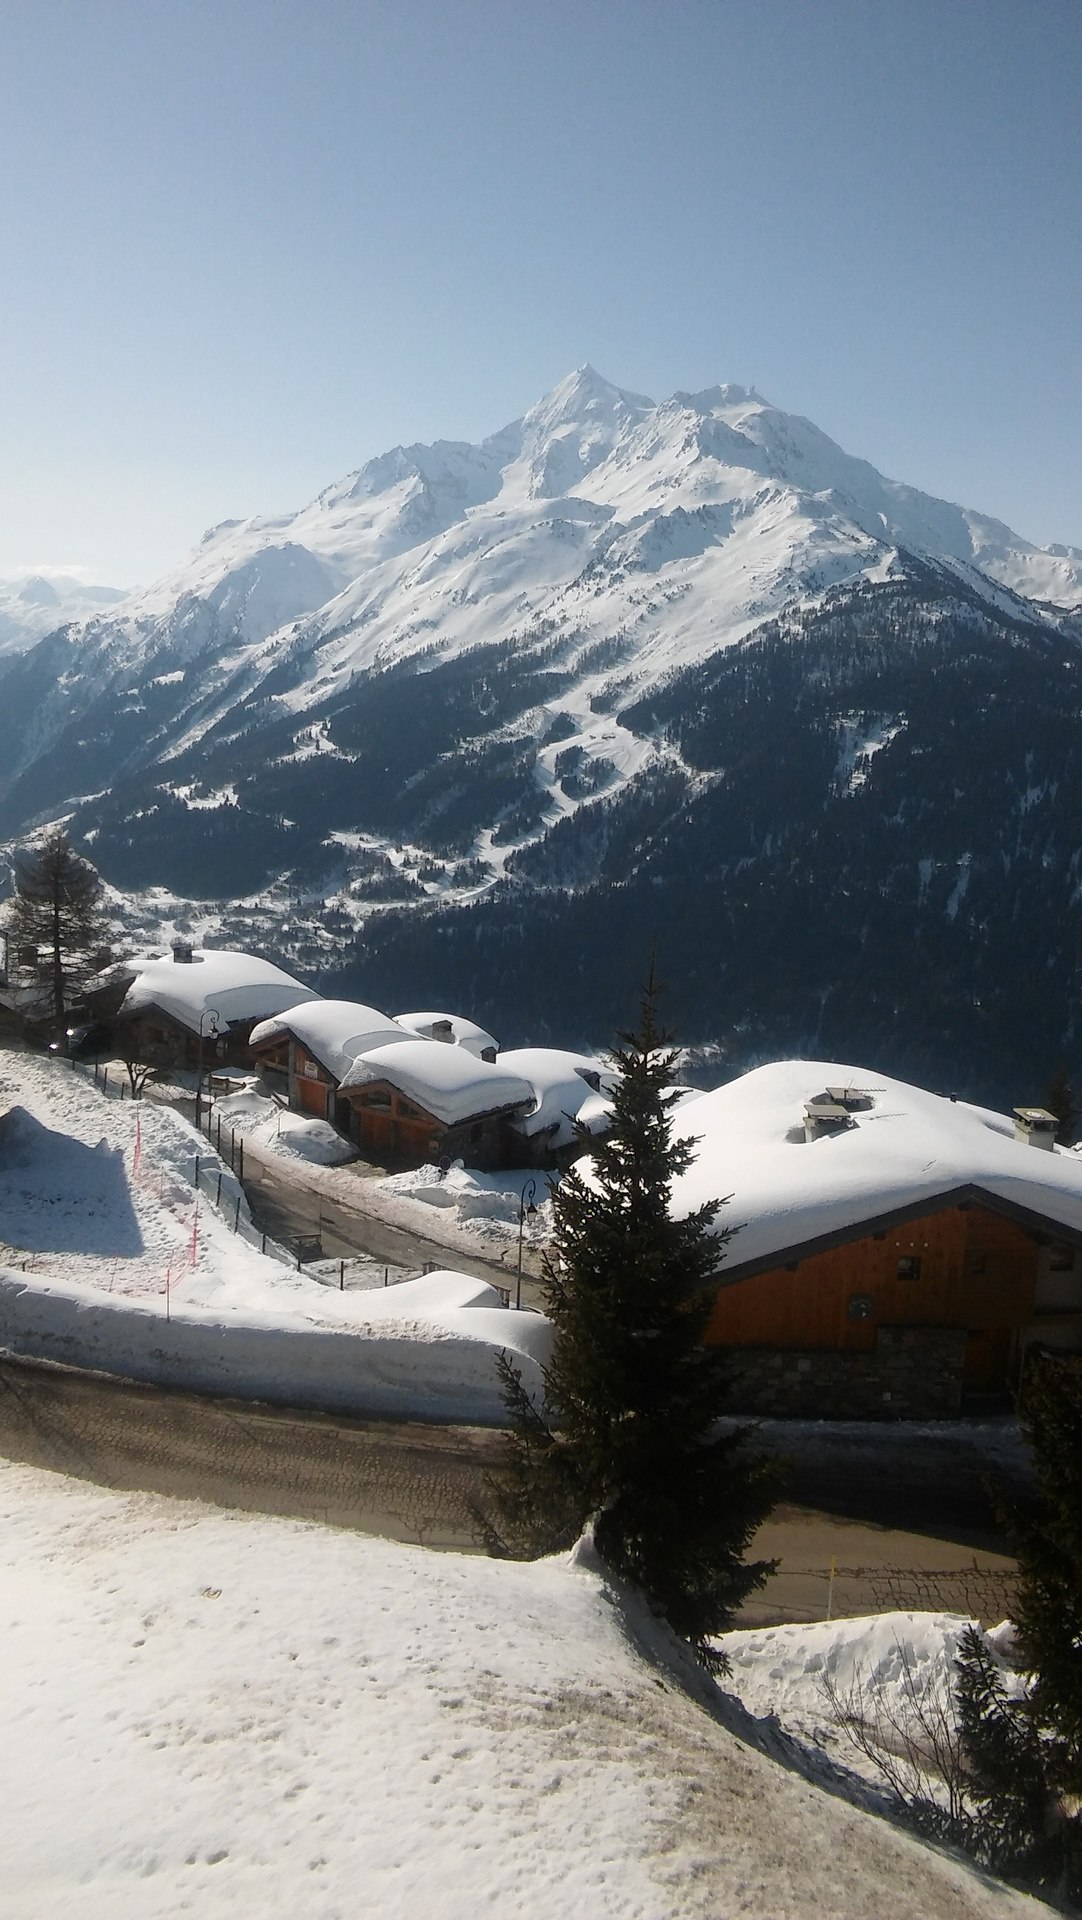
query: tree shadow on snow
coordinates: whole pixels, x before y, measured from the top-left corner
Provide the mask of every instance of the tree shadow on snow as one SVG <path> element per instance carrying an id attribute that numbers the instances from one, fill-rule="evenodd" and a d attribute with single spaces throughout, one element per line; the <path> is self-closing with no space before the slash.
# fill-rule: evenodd
<path id="1" fill-rule="evenodd" d="M 0 1240 L 29 1252 L 71 1252 L 126 1257 L 144 1252 L 144 1242 L 130 1199 L 123 1148 L 112 1148 L 104 1138 L 93 1148 L 47 1127 L 18 1105 L 0 1117 Z"/>

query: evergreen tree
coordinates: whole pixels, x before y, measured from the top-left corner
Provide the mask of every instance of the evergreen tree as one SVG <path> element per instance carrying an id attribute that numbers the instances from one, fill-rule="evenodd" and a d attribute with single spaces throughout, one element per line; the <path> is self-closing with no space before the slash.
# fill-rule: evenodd
<path id="1" fill-rule="evenodd" d="M 720 1202 L 709 1202 L 681 1220 L 670 1209 L 673 1180 L 696 1158 L 694 1142 L 672 1140 L 669 1110 L 675 1055 L 654 1014 L 657 989 L 652 977 L 644 996 L 640 1029 L 614 1052 L 619 1071 L 610 1130 L 603 1137 L 580 1136 L 590 1152 L 588 1170 L 572 1169 L 554 1193 L 554 1250 L 546 1265 L 546 1307 L 555 1329 L 544 1414 L 532 1406 L 514 1369 L 505 1368 L 511 1431 L 495 1517 L 484 1529 L 490 1548 L 524 1557 L 570 1543 L 593 1517 L 595 1545 L 612 1568 L 638 1585 L 652 1605 L 716 1672 L 727 1665 L 709 1642 L 728 1626 L 744 1596 L 763 1584 L 773 1564 L 743 1559 L 751 1538 L 772 1505 L 774 1473 L 764 1462 L 747 1457 L 744 1430 L 718 1432 L 727 1399 L 725 1355 L 704 1343 L 723 1246 L 735 1230 L 711 1231 Z"/>
<path id="2" fill-rule="evenodd" d="M 59 1031 L 64 1027 L 66 1009 L 81 981 L 92 970 L 94 950 L 102 944 L 103 924 L 99 908 L 100 880 L 93 866 L 76 853 L 65 830 L 56 827 L 34 848 L 17 852 L 14 862 L 14 894 L 6 905 L 5 925 L 17 958 L 20 950 L 29 949 L 37 956 L 32 968 L 37 978 L 50 987 L 54 1022 Z"/>
<path id="3" fill-rule="evenodd" d="M 1065 1067 L 1061 1066 L 1046 1090 L 1043 1103 L 1047 1111 L 1053 1114 L 1059 1122 L 1055 1137 L 1058 1144 L 1068 1147 L 1075 1142 L 1079 1113 L 1076 1098 Z"/>
<path id="4" fill-rule="evenodd" d="M 1019 1564 L 1019 1584 L 1015 1611 L 1020 1665 L 1031 1675 L 1025 1694 L 1011 1699 L 975 1635 L 967 1639 L 959 1663 L 959 1722 L 971 1793 L 977 1807 L 978 1854 L 999 1870 L 1051 1895 L 1082 1901 L 1082 1358 L 1042 1353 L 1030 1358 L 1019 1409 L 1021 1425 L 1033 1451 L 1038 1497 L 1028 1512 L 1015 1506 L 1009 1515 Z"/>

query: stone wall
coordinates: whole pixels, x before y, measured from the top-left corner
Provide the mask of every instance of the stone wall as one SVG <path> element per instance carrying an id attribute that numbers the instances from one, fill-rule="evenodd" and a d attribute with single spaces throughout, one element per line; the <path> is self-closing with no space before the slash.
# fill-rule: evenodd
<path id="1" fill-rule="evenodd" d="M 765 1348 L 727 1348 L 727 1356 L 732 1382 L 732 1412 L 769 1416 L 860 1419 L 948 1418 L 959 1414 L 967 1334 L 963 1328 L 880 1327 L 873 1351 L 785 1350 Z"/>

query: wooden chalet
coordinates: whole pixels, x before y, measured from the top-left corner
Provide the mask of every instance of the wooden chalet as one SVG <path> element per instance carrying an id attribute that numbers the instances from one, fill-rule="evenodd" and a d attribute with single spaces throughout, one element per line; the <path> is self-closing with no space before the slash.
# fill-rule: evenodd
<path id="1" fill-rule="evenodd" d="M 154 956 L 131 963 L 131 976 L 115 1017 L 114 1028 L 118 1052 L 130 1047 L 147 1059 L 184 1067 L 216 1059 L 243 1066 L 250 1062 L 249 1042 L 252 1031 L 262 1020 L 315 997 L 314 993 L 278 967 L 256 956 L 233 950 L 198 950 L 185 941 L 176 941 L 169 957 Z"/>
<path id="2" fill-rule="evenodd" d="M 347 1136 L 354 1136 L 354 1108 L 340 1093 L 340 1084 L 358 1056 L 372 1048 L 408 1038 L 392 1018 L 360 1002 L 312 999 L 254 1027 L 250 1040 L 252 1059 L 270 1083 L 280 1085 L 292 1110 L 325 1120 Z"/>
<path id="3" fill-rule="evenodd" d="M 707 1340 L 729 1350 L 737 1411 L 823 1417 L 950 1417 L 969 1407 L 1005 1404 L 1033 1342 L 1082 1352 L 1082 1164 L 1073 1153 L 1051 1150 L 1055 1121 L 1040 1109 L 1016 1109 L 1015 1122 L 881 1078 L 833 1068 L 834 1085 L 817 1084 L 823 1068 L 790 1062 L 759 1070 L 689 1106 L 685 1128 L 701 1140 L 696 1165 L 676 1186 L 681 1211 L 712 1192 L 732 1192 L 717 1222 L 739 1228 L 725 1251 Z"/>
<path id="4" fill-rule="evenodd" d="M 519 1075 L 470 1054 L 463 1048 L 436 1040 L 404 1039 L 361 1055 L 341 1084 L 341 1093 L 353 1107 L 352 1135 L 364 1156 L 382 1163 L 414 1166 L 461 1158 L 471 1167 L 490 1171 L 517 1163 L 509 1122 L 535 1106 L 535 1089 Z"/>

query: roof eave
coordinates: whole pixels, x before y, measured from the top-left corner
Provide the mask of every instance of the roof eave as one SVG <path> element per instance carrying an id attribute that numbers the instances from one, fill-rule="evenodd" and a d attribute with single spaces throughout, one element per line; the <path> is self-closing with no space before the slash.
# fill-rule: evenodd
<path id="1" fill-rule="evenodd" d="M 978 1202 L 1037 1233 L 1082 1247 L 1082 1230 L 1009 1200 L 978 1183 L 970 1183 L 931 1194 L 916 1202 L 870 1217 L 795 1244 L 784 1245 L 746 1262 L 724 1268 L 716 1277 L 724 1287 L 766 1271 L 791 1265 L 841 1246 L 897 1227 L 928 1214 Z"/>

